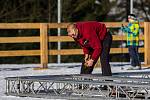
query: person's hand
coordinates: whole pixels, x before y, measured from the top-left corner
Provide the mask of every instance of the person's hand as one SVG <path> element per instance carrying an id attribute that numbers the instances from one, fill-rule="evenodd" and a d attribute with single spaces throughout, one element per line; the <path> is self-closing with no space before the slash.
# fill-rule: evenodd
<path id="1" fill-rule="evenodd" d="M 121 30 L 124 31 L 124 27 L 121 27 Z"/>
<path id="2" fill-rule="evenodd" d="M 87 62 L 89 58 L 89 54 L 85 54 L 84 61 L 84 66 L 88 67 Z"/>
<path id="3" fill-rule="evenodd" d="M 86 63 L 88 67 L 92 66 L 94 62 L 94 60 L 90 59 L 91 60 L 87 60 Z"/>
<path id="4" fill-rule="evenodd" d="M 85 62 L 89 59 L 89 55 L 87 54 L 85 54 L 84 62 L 85 60 Z"/>

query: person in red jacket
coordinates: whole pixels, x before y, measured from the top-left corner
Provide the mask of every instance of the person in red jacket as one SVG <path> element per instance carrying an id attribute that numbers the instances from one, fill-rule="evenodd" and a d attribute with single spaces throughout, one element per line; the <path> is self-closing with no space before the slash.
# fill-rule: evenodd
<path id="1" fill-rule="evenodd" d="M 68 36 L 72 37 L 75 41 L 76 42 L 82 47 L 84 54 L 85 57 L 83 63 L 82 62 L 81 72 L 79 73 L 84 74 L 91 74 L 93 70 L 94 66 L 98 60 L 99 56 L 100 58 L 102 70 L 102 75 L 106 76 L 110 76 L 112 75 L 111 68 L 109 62 L 109 54 L 112 41 L 112 36 L 108 30 L 107 29 L 104 23 L 102 23 L 94 21 L 85 21 L 87 22 L 82 22 L 72 23 L 67 26 L 67 28 Z"/>

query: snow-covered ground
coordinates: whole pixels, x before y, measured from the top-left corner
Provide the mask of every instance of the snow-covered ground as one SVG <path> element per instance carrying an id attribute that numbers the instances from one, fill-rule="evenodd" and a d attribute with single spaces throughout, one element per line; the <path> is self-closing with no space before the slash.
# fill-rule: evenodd
<path id="1" fill-rule="evenodd" d="M 0 100 L 47 100 L 49 99 L 39 98 L 23 97 L 7 96 L 5 94 L 6 89 L 5 88 L 6 85 L 5 80 L 4 78 L 9 77 L 22 76 L 26 76 L 30 75 L 28 76 L 34 75 L 32 76 L 45 75 L 54 75 L 71 74 L 79 74 L 80 70 L 80 65 L 73 66 L 75 64 L 72 64 L 72 66 L 60 66 L 49 65 L 49 68 L 45 70 L 34 70 L 34 68 L 40 66 L 38 65 L 31 65 L 25 64 L 27 65 L 0 65 L 0 84 L 1 82 L 0 87 Z M 130 65 L 126 63 L 112 63 L 111 65 L 112 71 L 113 73 L 118 72 L 126 72 L 130 70 L 126 70 Z M 93 73 L 101 73 L 101 69 L 98 67 L 94 69 Z M 145 70 L 140 70 L 143 71 L 150 71 L 150 69 L 143 69 Z M 124 69 L 125 70 L 121 70 L 121 65 Z M 134 71 L 136 71 L 135 69 Z"/>

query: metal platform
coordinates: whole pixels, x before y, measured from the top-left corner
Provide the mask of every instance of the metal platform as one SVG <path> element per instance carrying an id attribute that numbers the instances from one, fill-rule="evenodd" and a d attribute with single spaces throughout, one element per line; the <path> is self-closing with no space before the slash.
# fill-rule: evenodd
<path id="1" fill-rule="evenodd" d="M 92 100 L 116 100 L 114 99 L 121 100 L 139 100 L 143 99 L 147 100 L 150 99 L 150 72 L 125 72 L 123 73 L 113 73 L 113 76 L 103 76 L 100 74 L 85 75 L 81 74 L 63 75 L 56 75 L 36 76 L 31 76 L 13 77 L 9 77 L 5 78 L 6 82 L 6 94 L 9 95 L 20 96 L 39 97 L 44 98 L 59 99 L 63 99 Z"/>

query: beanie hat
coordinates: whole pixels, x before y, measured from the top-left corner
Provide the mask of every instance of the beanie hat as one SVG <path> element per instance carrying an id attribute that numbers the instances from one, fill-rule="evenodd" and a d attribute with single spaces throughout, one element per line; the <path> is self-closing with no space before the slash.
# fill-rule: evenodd
<path id="1" fill-rule="evenodd" d="M 137 20 L 137 17 L 133 14 L 129 14 L 128 17 L 129 18 L 136 20 Z"/>

